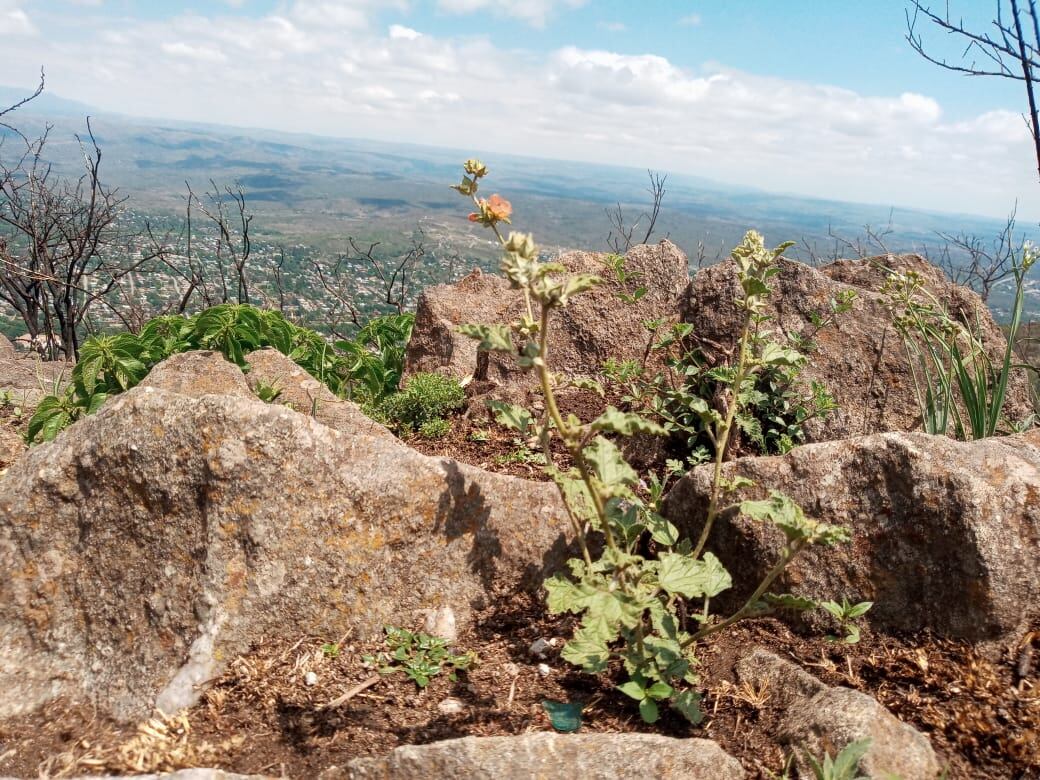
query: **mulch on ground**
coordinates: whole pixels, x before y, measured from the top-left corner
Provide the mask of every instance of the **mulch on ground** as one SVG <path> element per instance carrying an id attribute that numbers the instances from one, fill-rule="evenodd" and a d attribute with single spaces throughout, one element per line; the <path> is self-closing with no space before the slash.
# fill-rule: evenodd
<path id="1" fill-rule="evenodd" d="M 772 738 L 766 725 L 776 720 L 769 691 L 757 691 L 737 683 L 733 663 L 752 646 L 761 645 L 797 662 L 828 684 L 849 686 L 869 693 L 928 736 L 952 778 L 986 780 L 1040 778 L 1040 629 L 996 661 L 985 660 L 967 645 L 923 636 L 916 639 L 865 635 L 857 646 L 834 644 L 818 636 L 802 636 L 772 618 L 743 624 L 704 646 L 700 651 L 704 721 L 696 727 L 667 709 L 653 726 L 642 723 L 634 703 L 614 688 L 619 677 L 594 678 L 581 674 L 557 656 L 573 621 L 547 615 L 539 598 L 525 593 L 502 594 L 457 641 L 458 650 L 477 652 L 479 664 L 454 682 L 441 674 L 422 690 L 400 673 L 382 677 L 338 706 L 327 706 L 374 675 L 361 656 L 383 649 L 376 643 L 361 645 L 339 637 L 302 637 L 295 640 L 262 641 L 236 660 L 181 719 L 157 719 L 133 728 L 102 721 L 87 710 L 54 704 L 33 716 L 0 725 L 0 773 L 26 777 L 87 773 L 165 771 L 188 766 L 216 766 L 232 771 L 304 778 L 359 756 L 383 754 L 400 745 L 425 743 L 464 736 L 508 735 L 551 729 L 542 701 L 582 701 L 584 731 L 645 732 L 712 738 L 743 763 L 752 778 L 774 778 L 783 773 L 787 751 Z M 543 658 L 531 655 L 531 644 L 541 638 L 553 643 Z M 458 699 L 460 712 L 443 711 L 445 699 Z M 316 674 L 315 684 L 307 685 L 307 672 Z M 333 658 L 327 643 L 339 646 Z"/>

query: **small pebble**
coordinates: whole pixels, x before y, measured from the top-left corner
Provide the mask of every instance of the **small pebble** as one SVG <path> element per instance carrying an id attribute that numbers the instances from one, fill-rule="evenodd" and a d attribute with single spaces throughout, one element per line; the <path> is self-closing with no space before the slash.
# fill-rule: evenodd
<path id="1" fill-rule="evenodd" d="M 463 702 L 455 698 L 448 697 L 438 703 L 437 708 L 442 714 L 451 715 L 462 713 L 465 708 Z"/>
<path id="2" fill-rule="evenodd" d="M 504 664 L 503 668 L 507 675 L 511 677 L 515 677 L 519 675 L 520 669 L 518 665 L 509 661 L 508 663 Z"/>
<path id="3" fill-rule="evenodd" d="M 551 669 L 546 663 L 540 663 L 537 668 L 539 675 L 543 677 L 547 677 L 551 673 Z"/>
<path id="4" fill-rule="evenodd" d="M 304 681 L 307 686 L 315 686 L 318 681 L 318 677 L 316 673 L 312 671 L 305 673 Z"/>
<path id="5" fill-rule="evenodd" d="M 529 646 L 529 654 L 539 657 L 544 657 L 546 653 L 551 647 L 551 643 L 543 638 L 538 638 Z"/>

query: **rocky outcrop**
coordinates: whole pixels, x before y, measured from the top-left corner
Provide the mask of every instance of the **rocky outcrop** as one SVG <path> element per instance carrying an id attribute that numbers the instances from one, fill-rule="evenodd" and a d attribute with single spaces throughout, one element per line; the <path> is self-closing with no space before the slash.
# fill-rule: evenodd
<path id="1" fill-rule="evenodd" d="M 579 375 L 597 375 L 606 359 L 641 359 L 650 336 L 642 323 L 649 319 L 675 316 L 689 279 L 687 258 L 673 243 L 664 240 L 658 244 L 633 247 L 625 256 L 625 271 L 631 278 L 621 285 L 604 265 L 605 254 L 586 252 L 567 252 L 557 260 L 571 272 L 595 273 L 605 282 L 572 300 L 568 306 L 554 314 L 549 349 L 555 371 Z M 407 352 L 406 375 L 422 371 L 437 371 L 462 379 L 469 376 L 499 384 L 533 383 L 532 377 L 519 371 L 510 356 L 494 354 L 478 357 L 476 342 L 455 332 L 462 323 L 493 324 L 518 320 L 523 307 L 521 292 L 511 289 L 505 279 L 476 272 L 455 284 L 428 288 L 419 298 L 415 323 Z M 635 303 L 626 303 L 619 295 L 631 295 L 641 286 L 648 292 Z"/>
<path id="2" fill-rule="evenodd" d="M 793 750 L 801 771 L 799 776 L 813 777 L 804 756 L 808 754 L 821 761 L 825 753 L 834 757 L 850 743 L 870 738 L 870 746 L 858 763 L 856 776 L 879 780 L 893 776 L 908 780 L 935 780 L 940 770 L 939 763 L 927 738 L 910 726 L 901 722 L 871 696 L 845 687 L 830 687 L 792 663 L 757 647 L 738 662 L 736 671 L 741 681 L 768 699 L 778 723 L 769 724 L 781 744 Z"/>
<path id="3" fill-rule="evenodd" d="M 930 291 L 949 306 L 951 313 L 973 323 L 978 318 L 988 351 L 1000 365 L 1007 342 L 982 300 L 971 290 L 951 283 L 939 269 L 917 255 L 887 256 L 860 260 L 842 260 L 817 268 L 785 259 L 780 261 L 780 272 L 770 280 L 774 289 L 764 313 L 771 317 L 770 326 L 783 334 L 811 336 L 817 345 L 797 384 L 807 390 L 812 381 L 822 382 L 837 402 L 838 409 L 824 418 L 810 420 L 805 427 L 808 442 L 825 441 L 887 431 L 906 431 L 920 429 L 920 412 L 902 340 L 892 326 L 880 291 L 886 279 L 885 269 L 922 274 Z M 697 272 L 682 306 L 682 319 L 694 325 L 694 332 L 709 355 L 723 355 L 731 350 L 739 332 L 741 313 L 734 304 L 739 290 L 733 261 L 729 260 Z M 1026 375 L 1016 371 L 1010 383 L 1004 413 L 1009 420 L 1018 421 L 1032 412 Z M 857 294 L 852 310 L 838 316 L 835 323 L 816 332 L 809 318 L 815 313 L 826 314 L 830 300 L 847 291 Z"/>
<path id="4" fill-rule="evenodd" d="M 145 384 L 109 401 L 103 409 L 22 457 L 0 480 L 0 644 L 0 717 L 27 712 L 56 697 L 96 704 L 100 711 L 125 720 L 148 714 L 154 705 L 168 712 L 189 704 L 224 663 L 264 636 L 311 635 L 374 637 L 385 623 L 412 625 L 427 610 L 450 604 L 461 625 L 495 588 L 536 584 L 567 555 L 564 531 L 568 526 L 555 487 L 483 472 L 447 459 L 425 457 L 390 437 L 330 428 L 304 414 L 233 392 L 197 397 L 168 390 L 160 367 Z M 180 363 L 219 366 L 210 356 L 182 356 Z M 233 385 L 245 379 L 228 370 L 225 380 Z"/>
<path id="5" fill-rule="evenodd" d="M 325 426 L 348 433 L 361 433 L 393 439 L 393 434 L 386 428 L 367 417 L 354 402 L 341 399 L 285 355 L 272 347 L 250 353 L 246 358 L 249 368 L 246 378 L 249 387 L 255 392 L 259 385 L 263 383 L 276 389 L 279 394 L 274 402 L 311 416 Z"/>
<path id="6" fill-rule="evenodd" d="M 241 370 L 237 365 L 225 359 L 221 353 L 213 351 L 191 351 L 173 355 L 152 368 L 139 385 L 191 397 L 201 397 L 207 395 L 222 395 L 250 399 L 254 396 Z"/>
<path id="7" fill-rule="evenodd" d="M 680 739 L 640 733 L 566 735 L 542 732 L 514 736 L 453 739 L 426 745 L 408 745 L 397 748 L 385 757 L 356 759 L 341 770 L 323 773 L 322 780 L 409 780 L 422 777 L 465 778 L 472 780 L 515 780 L 539 778 L 581 778 L 585 780 L 610 780 L 640 777 L 664 780 L 740 780 L 746 776 L 738 760 L 726 754 L 714 741 L 694 738 Z"/>
<path id="8" fill-rule="evenodd" d="M 819 599 L 870 600 L 875 604 L 865 617 L 878 628 L 906 631 L 933 630 L 941 634 L 981 642 L 997 641 L 1017 633 L 1040 611 L 1040 430 L 1024 434 L 965 443 L 926 434 L 891 433 L 798 447 L 786 456 L 745 458 L 725 464 L 724 477 L 746 476 L 757 484 L 733 499 L 761 498 L 771 489 L 789 494 L 811 517 L 850 528 L 853 543 L 835 548 L 808 548 L 792 563 L 773 590 L 792 591 Z M 784 538 L 777 528 L 730 512 L 716 523 L 709 546 L 732 573 L 735 586 L 729 598 L 747 596 L 776 560 Z M 681 479 L 665 499 L 664 514 L 693 534 L 699 531 L 711 482 L 710 466 L 700 466 Z"/>

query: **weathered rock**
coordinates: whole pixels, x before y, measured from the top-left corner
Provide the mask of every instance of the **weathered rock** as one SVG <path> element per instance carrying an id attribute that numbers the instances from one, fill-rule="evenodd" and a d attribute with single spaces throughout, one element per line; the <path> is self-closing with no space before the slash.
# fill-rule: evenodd
<path id="1" fill-rule="evenodd" d="M 639 275 L 620 285 L 604 267 L 604 254 L 587 252 L 568 252 L 557 260 L 571 272 L 595 273 L 602 277 L 605 283 L 574 298 L 568 306 L 554 314 L 549 347 L 554 370 L 577 375 L 598 374 L 605 359 L 642 359 L 649 337 L 643 323 L 647 319 L 675 316 L 689 279 L 687 257 L 673 244 L 664 240 L 656 245 L 635 246 L 626 255 L 625 272 Z M 419 298 L 415 324 L 406 357 L 406 375 L 422 371 L 438 371 L 461 379 L 470 376 L 500 384 L 533 383 L 531 375 L 519 371 L 510 356 L 494 354 L 478 357 L 475 342 L 455 332 L 460 323 L 504 323 L 518 319 L 523 307 L 522 296 L 499 277 L 473 273 L 455 285 L 443 285 L 427 289 Z M 625 303 L 619 296 L 645 286 L 648 292 L 636 303 Z"/>
<path id="2" fill-rule="evenodd" d="M 207 395 L 226 395 L 241 398 L 254 398 L 253 394 L 240 368 L 224 358 L 221 353 L 213 351 L 191 351 L 171 356 L 154 367 L 139 385 L 195 398 Z"/>
<path id="3" fill-rule="evenodd" d="M 0 333 L 0 360 L 4 360 L 13 359 L 16 355 L 15 345 L 4 335 Z"/>
<path id="4" fill-rule="evenodd" d="M 65 384 L 71 372 L 72 365 L 64 361 L 44 361 L 36 354 L 21 355 L 14 350 L 9 341 L 0 344 L 0 393 L 9 393 L 12 400 L 23 405 L 28 409 L 34 408 L 41 398 L 54 392 Z"/>
<path id="5" fill-rule="evenodd" d="M 773 318 L 770 324 L 781 333 L 809 336 L 816 330 L 809 319 L 813 313 L 826 314 L 830 300 L 843 292 L 854 292 L 857 297 L 852 310 L 838 316 L 836 322 L 812 336 L 818 346 L 795 385 L 806 391 L 812 381 L 822 382 L 835 399 L 839 408 L 826 417 L 809 420 L 805 427 L 808 442 L 825 441 L 872 433 L 920 429 L 920 412 L 904 347 L 887 314 L 881 290 L 887 273 L 880 266 L 896 271 L 915 271 L 923 276 L 930 291 L 949 306 L 951 313 L 973 323 L 979 318 L 988 352 L 1000 365 L 1007 342 L 985 305 L 973 291 L 951 283 L 939 269 L 917 255 L 886 256 L 861 260 L 841 260 L 817 269 L 782 258 L 779 272 L 772 280 L 774 291 L 764 312 Z M 695 331 L 709 355 L 733 349 L 742 315 L 734 304 L 739 288 L 732 259 L 697 272 L 682 307 L 684 320 L 694 325 Z M 1004 410 L 1006 418 L 1016 422 L 1032 412 L 1026 373 L 1019 371 L 1013 373 Z"/>
<path id="6" fill-rule="evenodd" d="M 246 358 L 250 370 L 245 378 L 255 393 L 260 381 L 281 391 L 275 402 L 284 405 L 311 416 L 323 425 L 348 433 L 364 433 L 369 435 L 393 438 L 393 434 L 386 428 L 367 417 L 356 404 L 339 398 L 326 387 L 282 353 L 271 347 L 248 354 Z"/>
<path id="7" fill-rule="evenodd" d="M 934 780 L 939 774 L 939 763 L 927 738 L 910 726 L 901 722 L 871 696 L 843 687 L 829 687 L 794 664 L 760 648 L 756 648 L 737 663 L 737 672 L 740 680 L 768 696 L 770 705 L 780 711 L 775 733 L 782 744 L 795 750 L 802 776 L 812 777 L 804 757 L 806 752 L 820 760 L 826 752 L 834 757 L 851 742 L 869 738 L 871 745 L 858 764 L 858 774 L 868 778 L 885 778 L 896 775 L 905 780 Z"/>
<path id="8" fill-rule="evenodd" d="M 534 780 L 538 778 L 581 778 L 585 780 L 610 780 L 639 777 L 668 780 L 741 780 L 745 775 L 739 762 L 727 754 L 712 740 L 691 738 L 680 739 L 648 734 L 611 734 L 605 733 L 570 735 L 542 732 L 514 736 L 453 739 L 426 745 L 408 745 L 397 748 L 385 757 L 357 759 L 338 772 L 323 772 L 322 780 L 410 780 L 421 777 L 466 778 L 470 780 Z"/>
<path id="9" fill-rule="evenodd" d="M 833 548 L 805 549 L 773 588 L 776 592 L 792 591 L 819 599 L 843 598 L 875 602 L 865 618 L 877 628 L 910 631 L 931 629 L 943 635 L 990 643 L 1016 634 L 1040 613 L 1040 431 L 967 443 L 925 434 L 890 433 L 798 447 L 786 456 L 745 458 L 725 464 L 724 475 L 730 479 L 740 474 L 758 485 L 733 496 L 734 501 L 762 497 L 771 489 L 789 494 L 811 517 L 850 528 L 853 543 Z M 734 576 L 730 600 L 748 595 L 776 560 L 784 538 L 774 526 L 729 513 L 716 522 L 709 545 Z M 681 479 L 666 498 L 663 512 L 675 522 L 696 534 L 704 515 L 711 478 L 710 467 L 702 465 Z"/>
<path id="10" fill-rule="evenodd" d="M 100 412 L 73 425 L 53 442 L 33 448 L 0 479 L 0 643 L 0 717 L 27 712 L 56 697 L 90 703 L 122 720 L 149 714 L 154 704 L 168 712 L 189 704 L 224 663 L 262 637 L 310 635 L 376 637 L 385 623 L 414 625 L 427 610 L 449 603 L 463 626 L 493 588 L 536 584 L 567 555 L 565 514 L 554 486 L 486 473 L 447 459 L 425 457 L 391 438 L 339 432 L 287 408 L 233 395 L 187 396 L 141 385 L 110 401 Z"/>

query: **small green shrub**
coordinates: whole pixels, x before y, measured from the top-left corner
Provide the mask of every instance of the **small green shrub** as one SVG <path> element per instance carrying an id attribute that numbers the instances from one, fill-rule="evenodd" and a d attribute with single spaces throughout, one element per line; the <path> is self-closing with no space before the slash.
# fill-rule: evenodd
<path id="1" fill-rule="evenodd" d="M 418 433 L 421 438 L 434 440 L 444 438 L 450 432 L 451 426 L 448 420 L 441 418 L 428 420 L 419 426 Z"/>
<path id="2" fill-rule="evenodd" d="M 807 752 L 804 753 L 806 760 L 810 766 L 815 780 L 867 780 L 858 771 L 859 762 L 870 748 L 872 740 L 867 738 L 847 744 L 833 759 L 829 753 L 825 752 L 822 761 Z"/>
<path id="3" fill-rule="evenodd" d="M 431 421 L 442 419 L 452 412 L 462 407 L 465 399 L 465 391 L 456 379 L 438 374 L 422 372 L 414 375 L 406 381 L 401 391 L 387 397 L 379 406 L 381 417 L 388 422 L 391 427 L 400 433 L 416 432 Z"/>
<path id="4" fill-rule="evenodd" d="M 425 688 L 433 677 L 447 669 L 450 680 L 456 681 L 459 672 L 465 672 L 476 663 L 476 656 L 473 652 L 457 653 L 451 648 L 447 640 L 422 633 L 413 633 L 405 629 L 385 626 L 387 651 L 361 657 L 363 661 L 384 676 L 401 670 L 421 688 Z"/>
<path id="5" fill-rule="evenodd" d="M 263 310 L 244 304 L 219 304 L 190 317 L 175 315 L 159 317 L 148 322 L 138 334 L 98 335 L 84 341 L 67 390 L 44 398 L 31 419 L 26 438 L 29 443 L 51 440 L 70 423 L 97 410 L 108 397 L 125 391 L 138 384 L 156 364 L 174 354 L 197 349 L 214 349 L 243 368 L 247 354 L 260 348 L 275 347 L 338 395 L 372 405 L 396 389 L 403 366 L 403 355 L 414 319 L 412 314 L 380 317 L 365 324 L 354 341 L 339 341 L 333 346 L 319 333 L 290 323 L 280 312 Z"/>

